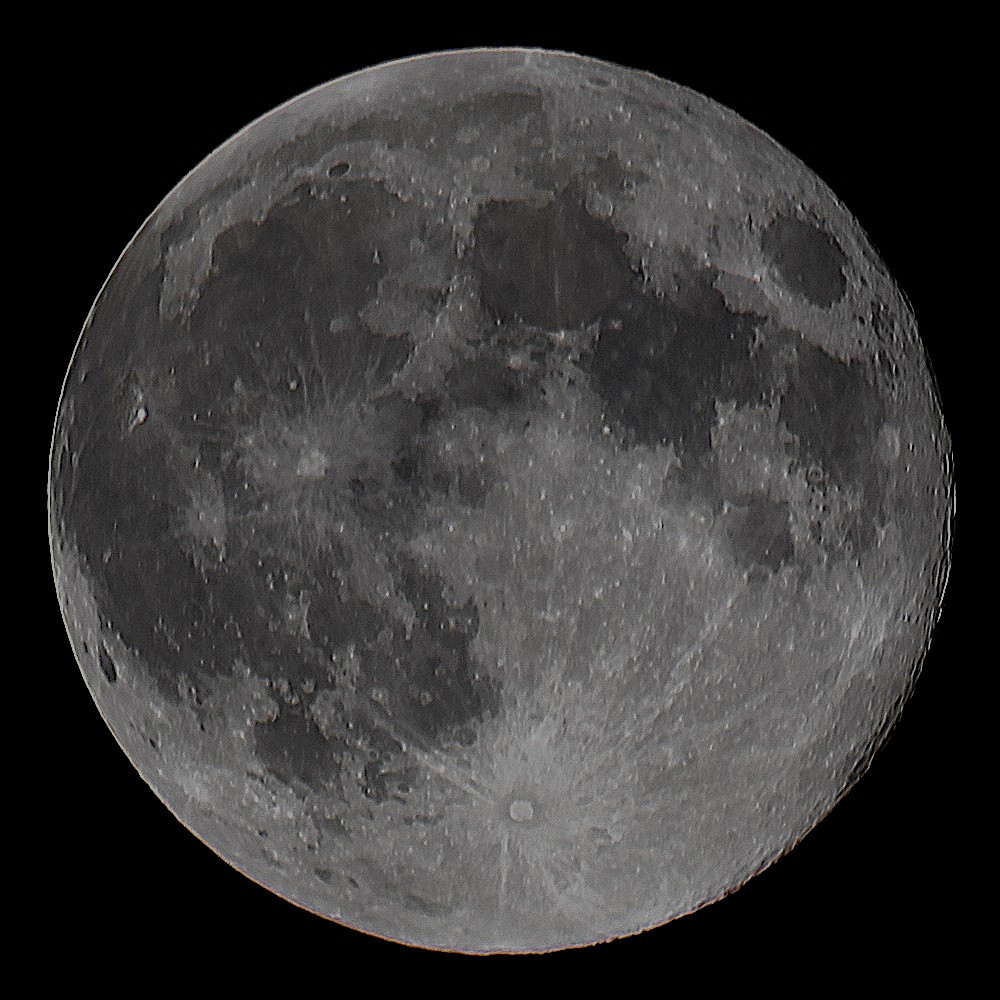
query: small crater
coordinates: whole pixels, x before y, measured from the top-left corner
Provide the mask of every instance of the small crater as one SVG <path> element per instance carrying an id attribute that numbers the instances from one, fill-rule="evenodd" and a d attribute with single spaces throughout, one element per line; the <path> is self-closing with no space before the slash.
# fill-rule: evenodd
<path id="1" fill-rule="evenodd" d="M 449 913 L 449 908 L 410 891 L 404 895 L 404 904 L 406 908 L 423 914 L 430 917 L 438 917 Z"/>
<path id="2" fill-rule="evenodd" d="M 108 682 L 113 684 L 117 682 L 118 676 L 116 666 L 104 646 L 100 646 L 98 650 L 98 661 L 100 669 L 105 678 Z"/>
<path id="3" fill-rule="evenodd" d="M 132 416 L 128 428 L 130 432 L 145 424 L 149 417 L 149 411 L 145 405 L 138 407 Z"/>
<path id="4" fill-rule="evenodd" d="M 338 179 L 345 176 L 349 172 L 351 168 L 349 163 L 345 161 L 340 161 L 330 166 L 327 171 L 327 176 L 333 179 Z"/>
<path id="5" fill-rule="evenodd" d="M 514 821 L 520 823 L 530 822 L 534 817 L 534 808 L 530 801 L 523 799 L 514 799 L 511 803 L 509 809 L 510 818 Z"/>

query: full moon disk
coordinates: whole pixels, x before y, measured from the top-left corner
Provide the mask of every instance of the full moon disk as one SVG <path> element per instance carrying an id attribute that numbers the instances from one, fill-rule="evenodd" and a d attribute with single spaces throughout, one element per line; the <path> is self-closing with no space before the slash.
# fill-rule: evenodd
<path id="1" fill-rule="evenodd" d="M 252 880 L 322 915 L 403 943 L 476 952 L 548 950 L 617 937 L 662 923 L 730 892 L 795 844 L 864 770 L 909 693 L 938 613 L 947 572 L 952 495 L 948 439 L 911 311 L 854 219 L 797 159 L 732 113 L 683 87 L 591 59 L 540 51 L 474 50 L 417 58 L 369 69 L 313 90 L 262 118 L 214 152 L 170 193 L 134 238 L 99 295 L 75 351 L 58 410 L 50 463 L 49 520 L 55 582 L 73 649 L 97 706 L 131 761 L 178 819 Z"/>

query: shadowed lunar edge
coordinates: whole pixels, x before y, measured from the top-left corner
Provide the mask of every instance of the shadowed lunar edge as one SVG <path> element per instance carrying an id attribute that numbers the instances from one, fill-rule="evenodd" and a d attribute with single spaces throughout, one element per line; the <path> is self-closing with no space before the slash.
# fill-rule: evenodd
<path id="1" fill-rule="evenodd" d="M 821 817 L 865 764 L 907 695 L 935 617 L 947 569 L 948 444 L 911 316 L 856 224 L 800 163 L 724 109 L 663 81 L 576 57 L 514 51 L 451 54 L 377 68 L 311 93 L 242 132 L 177 187 L 137 236 L 100 295 L 76 351 L 57 416 L 49 487 L 55 576 L 73 646 L 100 710 L 135 765 L 180 819 L 243 872 L 297 903 L 378 934 L 419 944 L 479 951 L 556 948 L 635 932 L 720 897 L 786 850 Z"/>

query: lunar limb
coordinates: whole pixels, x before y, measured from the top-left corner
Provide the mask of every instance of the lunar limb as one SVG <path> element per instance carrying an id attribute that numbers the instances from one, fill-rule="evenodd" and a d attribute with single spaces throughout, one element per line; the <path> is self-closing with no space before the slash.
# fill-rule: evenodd
<path id="1" fill-rule="evenodd" d="M 854 218 L 801 162 L 733 113 L 683 87 L 589 58 L 513 48 L 443 53 L 375 67 L 315 89 L 258 120 L 210 155 L 167 196 L 125 251 L 96 301 L 74 353 L 57 414 L 50 465 L 49 524 L 55 583 L 73 649 L 98 708 L 131 761 L 177 818 L 245 875 L 315 913 L 403 943 L 473 952 L 545 951 L 624 936 L 684 914 L 733 890 L 795 845 L 864 771 L 910 693 L 940 607 L 948 570 L 952 492 L 949 440 L 911 310 Z"/>

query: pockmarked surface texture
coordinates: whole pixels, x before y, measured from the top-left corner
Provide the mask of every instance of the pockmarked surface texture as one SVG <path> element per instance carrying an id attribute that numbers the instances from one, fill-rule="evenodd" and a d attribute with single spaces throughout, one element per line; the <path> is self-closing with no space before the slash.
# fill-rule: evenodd
<path id="1" fill-rule="evenodd" d="M 373 68 L 310 92 L 256 122 L 206 159 L 158 207 L 119 261 L 88 318 L 63 389 L 51 452 L 50 529 L 55 581 L 74 651 L 103 717 L 142 776 L 183 823 L 245 874 L 297 904 L 369 932 L 418 945 L 472 951 L 546 950 L 611 938 L 659 924 L 730 892 L 801 839 L 864 769 L 907 697 L 937 616 L 946 578 L 952 498 L 948 440 L 911 311 L 854 219 L 797 159 L 728 110 L 656 77 L 569 55 L 519 50 L 444 53 Z"/>

